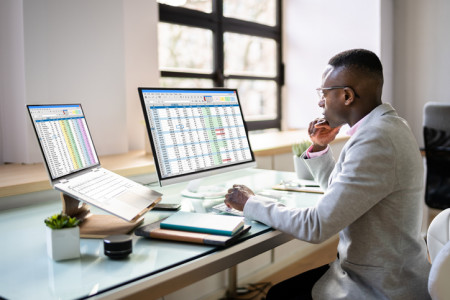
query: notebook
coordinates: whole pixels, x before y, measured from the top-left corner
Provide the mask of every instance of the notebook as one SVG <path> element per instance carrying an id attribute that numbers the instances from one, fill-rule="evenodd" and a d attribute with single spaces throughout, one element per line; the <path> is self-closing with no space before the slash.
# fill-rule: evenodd
<path id="1" fill-rule="evenodd" d="M 58 104 L 56 105 L 27 105 L 28 110 L 31 118 L 49 176 L 53 188 L 78 200 L 88 203 L 129 222 L 134 222 L 154 206 L 161 198 L 161 194 L 133 181 L 101 167 L 84 115 L 81 104 Z"/>
<path id="2" fill-rule="evenodd" d="M 165 229 L 160 228 L 160 224 L 164 219 L 154 223 L 142 226 L 136 229 L 135 235 L 144 237 L 152 239 L 161 239 L 168 240 L 201 244 L 225 247 L 229 246 L 237 242 L 239 239 L 241 237 L 250 230 L 251 226 L 249 225 L 244 225 L 240 231 L 235 234 L 231 236 L 223 235 L 216 235 L 212 234 L 195 232 L 175 230 Z"/>
<path id="3" fill-rule="evenodd" d="M 242 230 L 244 223 L 244 218 L 236 216 L 223 215 L 204 213 L 199 213 L 180 211 L 171 215 L 160 223 L 160 229 L 168 229 L 203 233 L 221 235 L 226 235 L 231 236 Z"/>

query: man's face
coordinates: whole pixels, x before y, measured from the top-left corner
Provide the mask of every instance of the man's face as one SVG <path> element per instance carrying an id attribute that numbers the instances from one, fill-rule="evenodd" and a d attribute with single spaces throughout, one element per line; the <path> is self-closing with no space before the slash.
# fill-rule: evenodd
<path id="1" fill-rule="evenodd" d="M 323 97 L 320 99 L 318 104 L 323 110 L 322 114 L 332 128 L 340 126 L 346 123 L 345 116 L 345 104 L 344 106 L 345 98 L 345 94 L 343 88 L 334 88 L 336 89 L 323 90 Z M 322 77 L 322 88 L 338 87 L 345 85 L 345 83 L 342 74 L 343 73 L 342 69 L 334 69 L 332 66 L 328 65 L 325 70 Z"/>

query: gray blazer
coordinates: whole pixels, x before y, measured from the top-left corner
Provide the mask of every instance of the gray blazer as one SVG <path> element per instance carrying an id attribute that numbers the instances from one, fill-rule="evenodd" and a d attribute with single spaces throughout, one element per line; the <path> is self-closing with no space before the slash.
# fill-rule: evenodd
<path id="1" fill-rule="evenodd" d="M 330 152 L 320 157 L 305 160 L 316 180 L 326 192 L 315 207 L 303 209 L 291 209 L 259 196 L 252 197 L 247 203 L 244 209 L 245 215 L 308 242 L 319 243 L 324 241 L 339 232 L 340 241 L 338 246 L 339 258 L 330 264 L 330 268 L 313 287 L 313 299 L 429 299 L 427 283 L 430 266 L 427 260 L 426 246 L 421 234 L 421 229 L 424 175 L 423 163 L 416 140 L 407 124 L 389 104 L 382 104 L 372 111 L 345 145 L 336 164 Z"/>

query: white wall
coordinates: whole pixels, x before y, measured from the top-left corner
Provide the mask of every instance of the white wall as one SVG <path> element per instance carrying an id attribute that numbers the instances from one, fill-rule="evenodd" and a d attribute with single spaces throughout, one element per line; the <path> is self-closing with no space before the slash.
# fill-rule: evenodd
<path id="1" fill-rule="evenodd" d="M 2 97 L 2 129 L 7 120 L 3 115 L 9 115 L 16 110 L 20 110 L 20 117 L 8 122 L 9 126 L 21 129 L 26 124 L 26 130 L 17 134 L 20 143 L 12 145 L 4 143 L 10 137 L 1 135 L 4 147 L 3 160 L 9 162 L 40 162 L 41 158 L 37 143 L 25 110 L 25 104 L 82 103 L 97 151 L 101 155 L 126 152 L 130 150 L 144 148 L 144 132 L 143 119 L 137 92 L 138 85 L 154 85 L 158 83 L 157 51 L 157 1 L 95 0 L 62 1 L 58 0 L 23 0 L 23 32 L 21 33 L 19 24 L 11 35 L 23 36 L 24 44 L 23 56 L 16 59 L 18 64 L 24 65 L 25 81 L 18 90 L 25 94 L 16 96 L 20 101 L 9 101 Z M 13 50 L 1 57 L 8 61 L 20 46 L 12 44 Z M 20 10 L 15 7 L 7 10 L 16 12 L 20 17 Z M 8 93 L 14 93 L 13 86 L 5 88 Z M 16 153 L 15 149 L 26 149 L 25 153 Z M 8 75 L 1 72 L 2 80 Z"/>
<path id="2" fill-rule="evenodd" d="M 394 105 L 399 113 L 408 121 L 419 143 L 423 146 L 422 126 L 423 116 L 423 108 L 426 102 L 430 101 L 450 103 L 449 85 L 450 81 L 450 42 L 448 30 L 450 26 L 450 1 L 446 0 L 394 0 L 395 10 L 395 74 L 394 81 L 395 85 L 394 100 Z"/>
<path id="3" fill-rule="evenodd" d="M 159 82 L 157 26 L 159 19 L 156 1 L 140 0 L 124 0 L 125 40 L 125 69 L 127 110 L 127 131 L 129 150 L 144 149 L 144 144 L 148 139 L 141 106 L 137 90 L 138 87 L 158 86 Z"/>
<path id="4" fill-rule="evenodd" d="M 317 106 L 318 98 L 315 89 L 321 85 L 321 76 L 328 61 L 331 57 L 339 52 L 354 48 L 363 48 L 368 49 L 378 54 L 386 69 L 387 81 L 390 81 L 392 64 L 390 60 L 392 56 L 392 50 L 388 48 L 381 50 L 381 42 L 385 35 L 383 31 L 392 30 L 387 23 L 383 23 L 381 13 L 388 15 L 392 9 L 381 0 L 373 1 L 346 0 L 334 1 L 321 0 L 317 1 L 303 0 L 285 0 L 284 5 L 284 61 L 286 65 L 286 83 L 284 95 L 284 128 L 305 128 L 313 118 L 321 117 L 321 109 Z M 385 85 L 384 93 L 385 99 L 389 100 L 392 94 L 391 86 Z M 389 61 L 384 62 L 384 56 Z M 386 24 L 382 29 L 381 23 Z"/>
<path id="5" fill-rule="evenodd" d="M 380 0 L 379 23 L 380 28 L 379 47 L 378 52 L 383 65 L 384 80 L 383 93 L 382 98 L 384 102 L 388 102 L 392 104 L 394 99 L 394 87 L 395 89 L 394 80 L 394 43 L 395 39 L 394 34 L 394 0 Z"/>
<path id="6" fill-rule="evenodd" d="M 5 161 L 21 161 L 21 159 L 27 157 L 27 117 L 25 107 L 26 100 L 25 94 L 24 50 L 23 27 L 23 7 L 21 1 L 13 0 L 2 0 L 0 3 L 0 165 Z"/>

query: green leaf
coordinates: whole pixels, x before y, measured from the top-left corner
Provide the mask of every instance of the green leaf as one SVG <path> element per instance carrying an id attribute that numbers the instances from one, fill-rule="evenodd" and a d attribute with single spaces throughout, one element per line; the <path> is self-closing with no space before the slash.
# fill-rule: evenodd
<path id="1" fill-rule="evenodd" d="M 65 214 L 59 213 L 61 214 L 56 214 L 44 220 L 44 223 L 49 227 L 53 229 L 57 229 L 70 228 L 78 226 L 81 221 L 74 217 L 71 217 Z"/>
<path id="2" fill-rule="evenodd" d="M 300 142 L 292 145 L 292 150 L 294 154 L 294 155 L 298 156 L 298 157 L 302 155 L 302 153 L 308 149 L 311 146 L 312 142 L 308 140 L 304 140 Z"/>

